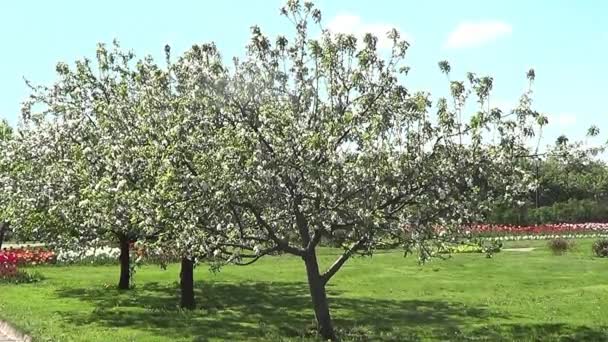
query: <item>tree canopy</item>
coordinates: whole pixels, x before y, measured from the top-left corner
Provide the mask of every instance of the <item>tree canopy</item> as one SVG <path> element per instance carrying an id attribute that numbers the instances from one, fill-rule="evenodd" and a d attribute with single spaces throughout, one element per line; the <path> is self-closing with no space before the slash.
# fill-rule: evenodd
<path id="1" fill-rule="evenodd" d="M 467 226 L 484 218 L 496 203 L 510 203 L 529 191 L 533 179 L 520 160 L 530 154 L 525 143 L 547 119 L 531 108 L 531 89 L 525 91 L 517 108 L 508 114 L 490 106 L 493 78 L 469 73 L 464 81 L 453 81 L 449 62 L 439 62 L 439 71 L 447 75 L 450 97 L 433 100 L 429 93 L 405 88 L 409 68 L 404 62 L 409 46 L 396 29 L 386 33 L 393 46 L 387 53 L 378 49 L 378 37 L 368 34 L 360 41 L 354 35 L 334 34 L 321 28 L 321 13 L 312 3 L 290 0 L 281 12 L 293 25 L 294 33 L 271 40 L 255 25 L 244 58 L 226 64 L 213 44 L 196 45 L 174 60 L 167 45 L 164 66 L 147 57 L 139 60 L 116 43 L 111 49 L 99 44 L 95 62 L 80 59 L 73 68 L 63 62 L 57 65 L 58 80 L 50 87 L 33 86 L 31 99 L 24 105 L 24 122 L 18 142 L 25 166 L 19 174 L 22 208 L 43 213 L 47 238 L 57 244 L 85 247 L 109 241 L 118 241 L 123 249 L 120 288 L 128 288 L 129 243 L 135 241 L 155 247 L 176 249 L 182 260 L 183 293 L 191 297 L 192 267 L 199 260 L 247 265 L 268 254 L 287 253 L 303 258 L 319 331 L 324 338 L 335 339 L 325 287 L 353 254 L 369 255 L 382 246 L 403 246 L 407 252 L 417 251 L 424 262 L 446 244 L 467 237 Z M 343 247 L 344 252 L 324 271 L 317 262 L 317 247 L 324 242 Z M 471 115 L 467 111 L 471 96 L 477 100 L 477 109 Z M 532 85 L 536 74 L 531 69 L 526 75 Z M 183 305 L 192 308 L 193 298 Z M 321 36 L 313 34 L 318 24 Z"/>

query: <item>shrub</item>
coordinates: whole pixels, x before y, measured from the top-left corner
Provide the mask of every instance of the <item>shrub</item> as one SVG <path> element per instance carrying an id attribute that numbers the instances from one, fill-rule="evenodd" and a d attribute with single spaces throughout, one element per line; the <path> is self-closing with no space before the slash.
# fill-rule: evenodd
<path id="1" fill-rule="evenodd" d="M 563 238 L 557 238 L 549 241 L 548 245 L 550 250 L 555 254 L 557 255 L 561 255 L 572 249 L 574 247 L 574 243 L 573 241 L 569 241 Z"/>
<path id="2" fill-rule="evenodd" d="M 498 241 L 491 241 L 488 243 L 484 242 L 472 243 L 462 243 L 457 245 L 445 246 L 439 250 L 439 253 L 445 254 L 446 253 L 452 254 L 467 253 L 485 253 L 489 255 L 500 252 L 502 246 L 502 242 Z"/>
<path id="3" fill-rule="evenodd" d="M 44 277 L 38 272 L 28 272 L 19 270 L 9 276 L 0 276 L 0 283 L 15 284 L 26 284 L 35 283 L 44 280 Z"/>
<path id="4" fill-rule="evenodd" d="M 593 253 L 598 257 L 608 257 L 608 239 L 600 239 L 596 241 L 595 242 L 592 247 Z"/>
<path id="5" fill-rule="evenodd" d="M 478 245 L 473 245 L 464 244 L 460 245 L 448 248 L 446 252 L 451 253 L 480 253 L 483 251 L 482 247 Z"/>
<path id="6" fill-rule="evenodd" d="M 490 258 L 491 258 L 493 254 L 500 252 L 504 244 L 500 241 L 490 241 L 490 243 L 489 244 L 485 244 L 481 247 L 483 247 L 483 252 L 487 254 L 485 255 Z"/>

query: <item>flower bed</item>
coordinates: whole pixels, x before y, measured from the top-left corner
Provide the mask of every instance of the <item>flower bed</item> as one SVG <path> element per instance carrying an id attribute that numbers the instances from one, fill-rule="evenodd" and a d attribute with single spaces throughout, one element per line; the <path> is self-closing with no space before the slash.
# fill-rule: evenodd
<path id="1" fill-rule="evenodd" d="M 116 264 L 119 262 L 120 248 L 109 246 L 101 246 L 78 250 L 65 249 L 57 251 L 57 265 L 64 265 L 81 264 L 96 265 Z M 157 248 L 153 249 L 137 243 L 130 243 L 130 255 L 131 261 L 137 264 L 157 264 L 164 265 L 173 262 L 177 262 L 180 260 L 179 255 L 174 255 L 174 253 L 164 251 Z"/>
<path id="2" fill-rule="evenodd" d="M 33 250 L 21 249 L 7 249 L 0 251 L 0 282 L 7 283 L 13 283 L 17 284 L 22 283 L 33 283 L 41 280 L 42 276 L 36 272 L 30 273 L 20 270 L 20 266 L 25 265 L 33 265 L 54 262 L 54 255 L 52 252 L 40 249 Z"/>
<path id="3" fill-rule="evenodd" d="M 0 252 L 0 279 L 6 279 L 15 277 L 17 275 L 18 271 L 17 257 L 15 253 L 9 252 Z"/>
<path id="4" fill-rule="evenodd" d="M 62 250 L 58 251 L 57 262 L 59 264 L 93 264 L 98 265 L 113 264 L 117 263 L 120 252 L 119 248 L 105 247 L 99 247 L 97 248 L 91 248 L 79 251 L 73 250 Z"/>
<path id="5" fill-rule="evenodd" d="M 10 248 L 0 251 L 0 256 L 4 255 L 7 259 L 9 255 L 16 260 L 17 265 L 22 266 L 31 266 L 43 264 L 50 264 L 55 263 L 56 259 L 56 254 L 52 251 L 43 248 L 37 247 L 32 248 L 28 246 L 21 248 Z"/>
<path id="6" fill-rule="evenodd" d="M 548 224 L 524 226 L 503 225 L 481 224 L 471 226 L 469 230 L 473 236 L 499 240 L 516 240 L 539 239 L 551 239 L 560 237 L 569 238 L 608 237 L 608 223 L 580 223 L 576 224 L 568 223 L 563 223 L 559 224 Z"/>

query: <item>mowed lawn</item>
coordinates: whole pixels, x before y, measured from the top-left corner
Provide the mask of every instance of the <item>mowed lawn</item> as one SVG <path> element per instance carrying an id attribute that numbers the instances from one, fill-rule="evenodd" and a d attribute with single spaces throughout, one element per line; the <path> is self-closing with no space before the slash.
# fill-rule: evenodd
<path id="1" fill-rule="evenodd" d="M 479 254 L 458 254 L 447 260 L 437 260 L 420 267 L 413 257 L 404 258 L 401 252 L 381 252 L 370 258 L 351 259 L 331 282 L 329 287 L 330 303 L 336 326 L 344 340 L 365 341 L 469 341 L 608 341 L 608 259 L 592 258 L 590 247 L 592 241 L 577 241 L 577 251 L 561 256 L 554 256 L 548 250 L 544 241 L 509 243 L 517 247 L 536 246 L 532 252 L 503 251 L 490 260 Z M 48 267 L 37 268 L 47 279 L 35 285 L 0 285 L 0 316 L 32 335 L 38 341 L 287 341 L 314 340 L 310 333 L 314 323 L 302 261 L 294 256 L 267 257 L 251 267 L 224 267 L 219 273 L 210 273 L 205 265 L 198 267 L 196 274 L 199 310 L 184 313 L 176 308 L 178 265 L 172 265 L 165 271 L 153 265 L 137 270 L 135 290 L 121 293 L 114 288 L 118 275 L 118 266 Z M 322 263 L 328 265 L 340 251 L 328 249 L 321 252 Z"/>

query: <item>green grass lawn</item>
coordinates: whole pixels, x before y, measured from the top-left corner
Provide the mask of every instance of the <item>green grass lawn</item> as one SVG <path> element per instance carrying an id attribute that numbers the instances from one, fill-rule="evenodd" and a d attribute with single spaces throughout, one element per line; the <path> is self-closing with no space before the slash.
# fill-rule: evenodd
<path id="1" fill-rule="evenodd" d="M 509 242 L 507 247 L 538 247 L 533 252 L 501 252 L 491 259 L 479 254 L 459 254 L 448 260 L 437 260 L 420 267 L 414 258 L 404 258 L 400 252 L 379 253 L 370 258 L 351 259 L 331 282 L 329 287 L 330 303 L 336 326 L 345 340 L 374 341 L 440 340 L 445 341 L 608 341 L 608 259 L 592 258 L 590 248 L 591 241 L 578 241 L 577 250 L 564 256 L 554 256 L 546 248 L 546 241 Z M 177 265 L 172 265 L 165 271 L 153 266 L 145 266 L 136 273 L 136 288 L 128 292 L 119 292 L 113 288 L 118 276 L 118 266 L 48 267 L 36 268 L 47 278 L 42 282 L 29 285 L 0 285 L 0 316 L 34 336 L 36 341 L 300 341 L 314 325 L 303 264 L 297 257 L 267 257 L 251 267 L 226 267 L 216 274 L 210 273 L 204 265 L 196 271 L 199 310 L 185 313 L 177 309 Z M 327 266 L 334 258 L 338 250 L 323 250 L 320 261 Z"/>

